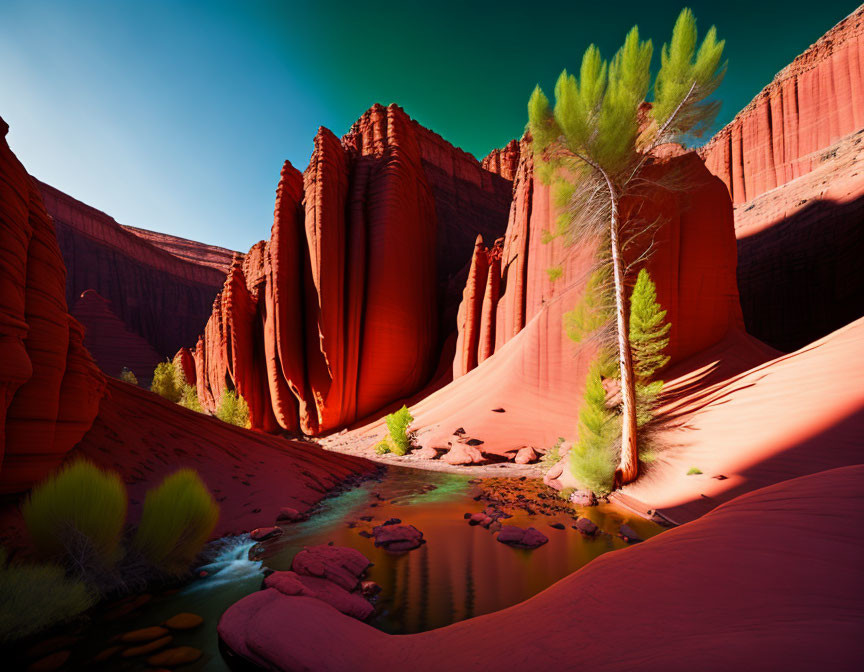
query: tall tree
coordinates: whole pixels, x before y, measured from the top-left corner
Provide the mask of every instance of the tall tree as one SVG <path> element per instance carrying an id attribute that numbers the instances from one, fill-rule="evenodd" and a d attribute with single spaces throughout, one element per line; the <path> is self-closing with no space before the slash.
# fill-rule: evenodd
<path id="1" fill-rule="evenodd" d="M 578 78 L 564 70 L 556 81 L 554 110 L 538 84 L 528 102 L 529 122 L 535 155 L 546 166 L 542 173 L 551 180 L 567 182 L 569 239 L 590 235 L 601 241 L 602 263 L 611 267 L 614 299 L 614 327 L 622 394 L 622 442 L 616 482 L 621 485 L 636 479 L 638 459 L 636 385 L 629 335 L 622 242 L 621 199 L 629 195 L 641 179 L 644 166 L 662 144 L 704 134 L 714 120 L 720 104 L 707 100 L 721 82 L 726 66 L 721 60 L 725 42 L 717 39 L 715 27 L 710 28 L 697 51 L 697 26 L 692 12 L 686 7 L 677 18 L 670 41 L 661 50 L 661 65 L 654 82 L 652 103 L 646 113 L 644 104 L 651 85 L 652 42 L 640 40 L 638 26 L 630 30 L 623 45 L 608 63 L 593 44 L 584 53 Z"/>

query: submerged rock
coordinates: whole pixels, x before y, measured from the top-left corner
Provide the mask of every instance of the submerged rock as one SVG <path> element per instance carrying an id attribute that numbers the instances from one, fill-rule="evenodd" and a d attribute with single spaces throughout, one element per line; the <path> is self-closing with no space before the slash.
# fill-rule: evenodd
<path id="1" fill-rule="evenodd" d="M 281 528 L 274 526 L 269 527 L 257 528 L 250 533 L 250 538 L 254 541 L 262 541 L 276 537 L 281 535 L 283 532 Z"/>
<path id="2" fill-rule="evenodd" d="M 423 538 L 423 533 L 412 525 L 385 525 L 387 524 L 374 527 L 372 532 L 375 540 L 375 546 L 382 547 L 387 551 L 396 553 L 409 551 L 417 548 L 425 542 Z"/>
<path id="3" fill-rule="evenodd" d="M 293 507 L 282 507 L 277 517 L 277 522 L 281 523 L 290 522 L 298 522 L 305 519 L 306 516 Z"/>
<path id="4" fill-rule="evenodd" d="M 573 527 L 586 536 L 595 536 L 599 531 L 597 526 L 594 522 L 587 518 L 581 516 Z"/>
<path id="5" fill-rule="evenodd" d="M 528 549 L 534 549 L 548 542 L 548 538 L 542 533 L 533 527 L 525 529 L 511 525 L 502 525 L 497 537 L 497 541 L 519 548 Z"/>
<path id="6" fill-rule="evenodd" d="M 642 542 L 644 539 L 637 533 L 631 528 L 625 524 L 620 526 L 619 531 L 619 536 L 623 539 L 629 544 Z"/>

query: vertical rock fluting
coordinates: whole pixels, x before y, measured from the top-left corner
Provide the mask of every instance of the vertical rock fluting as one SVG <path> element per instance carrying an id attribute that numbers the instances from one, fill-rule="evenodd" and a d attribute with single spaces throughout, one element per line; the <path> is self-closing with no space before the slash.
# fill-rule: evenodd
<path id="1" fill-rule="evenodd" d="M 700 151 L 709 169 L 726 183 L 735 203 L 735 222 L 738 245 L 738 281 L 747 332 L 784 352 L 798 349 L 864 315 L 864 283 L 860 271 L 860 259 L 864 249 L 864 172 L 861 168 L 861 132 L 864 127 L 864 5 L 834 27 L 779 73 L 762 92 Z"/>
<path id="2" fill-rule="evenodd" d="M 657 284 L 658 298 L 673 326 L 668 352 L 676 362 L 720 340 L 731 325 L 741 325 L 735 274 L 736 258 L 731 202 L 721 183 L 709 173 L 695 153 L 679 153 L 647 167 L 646 178 L 662 186 L 663 178 L 674 172 L 678 183 L 686 183 L 688 188 L 671 190 L 657 185 L 621 203 L 632 232 L 652 225 L 650 233 L 634 240 L 629 254 L 634 260 L 649 244 L 653 249 L 645 264 Z M 535 179 L 529 138 L 524 138 L 516 176 L 509 224 L 502 248 L 487 252 L 489 278 L 483 298 L 481 328 L 475 331 L 467 320 L 460 321 L 454 376 L 467 373 L 475 351 L 478 364 L 503 347 L 548 305 L 561 303 L 561 296 L 573 297 L 564 310 L 572 308 L 592 266 L 593 246 L 583 243 L 567 248 L 559 238 L 548 240 L 554 229 L 555 215 L 548 188 Z M 467 286 L 459 314 L 467 315 L 478 307 L 477 289 Z M 559 277 L 546 273 L 553 266 L 561 268 Z M 483 252 L 475 249 L 475 259 Z"/>
<path id="3" fill-rule="evenodd" d="M 5 137 L 9 127 L 0 119 L 0 252 L 3 264 L 0 273 L 0 387 L 3 391 L 0 478 L 0 492 L 16 492 L 24 490 L 56 467 L 89 427 L 96 415 L 105 384 L 104 378 L 83 346 L 81 326 L 68 314 L 65 296 L 65 270 L 51 219 L 45 210 L 38 187 L 8 147 Z"/>
<path id="4" fill-rule="evenodd" d="M 778 74 L 768 86 L 700 151 L 709 170 L 726 183 L 735 205 L 745 203 L 767 191 L 808 173 L 819 164 L 820 152 L 843 137 L 864 127 L 864 5 L 834 27 Z"/>
<path id="5" fill-rule="evenodd" d="M 483 169 L 478 162 L 410 119 L 399 107 L 375 105 L 359 119 L 341 141 L 326 129 L 319 129 L 308 169 L 302 175 L 286 162 L 281 173 L 270 241 L 255 245 L 242 262 L 235 260 L 195 352 L 199 397 L 205 408 L 214 409 L 224 389 L 236 389 L 249 403 L 253 427 L 267 431 L 277 428 L 314 435 L 349 424 L 419 390 L 432 376 L 447 329 L 439 329 L 440 314 L 450 302 L 446 287 L 470 260 L 470 241 L 483 234 L 494 240 L 504 232 L 511 187 L 508 181 Z"/>

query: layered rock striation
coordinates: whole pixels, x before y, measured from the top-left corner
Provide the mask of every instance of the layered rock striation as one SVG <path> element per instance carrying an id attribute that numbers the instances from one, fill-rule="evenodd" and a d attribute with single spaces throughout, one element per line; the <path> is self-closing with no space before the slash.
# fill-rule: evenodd
<path id="1" fill-rule="evenodd" d="M 864 127 L 864 5 L 839 23 L 780 72 L 768 86 L 700 151 L 709 169 L 726 183 L 735 205 L 747 202 L 763 193 L 808 173 L 820 164 L 822 151 L 845 136 Z"/>
<path id="2" fill-rule="evenodd" d="M 859 269 L 864 246 L 864 172 L 861 168 L 861 132 L 864 127 L 864 5 L 848 16 L 785 68 L 741 113 L 700 151 L 709 169 L 726 183 L 735 204 L 735 220 L 739 254 L 738 281 L 747 332 L 783 351 L 793 351 L 864 315 L 864 286 Z"/>
<path id="3" fill-rule="evenodd" d="M 68 312 L 65 294 L 65 271 L 53 224 L 43 204 L 38 186 L 11 151 L 5 139 L 8 127 L 0 118 L 0 389 L 2 393 L 0 411 L 0 492 L 17 492 L 25 490 L 57 466 L 88 429 L 96 415 L 106 382 L 83 345 L 83 328 Z"/>
<path id="4" fill-rule="evenodd" d="M 204 407 L 213 410 L 226 389 L 236 389 L 249 403 L 253 427 L 267 431 L 283 429 L 312 435 L 344 426 L 420 389 L 433 375 L 457 300 L 448 290 L 470 262 L 471 244 L 478 234 L 494 239 L 504 232 L 511 189 L 510 181 L 483 169 L 477 161 L 410 119 L 400 107 L 375 105 L 359 119 L 341 141 L 324 127 L 318 131 L 310 164 L 303 175 L 286 162 L 281 173 L 270 240 L 256 244 L 244 258 L 236 257 L 194 352 L 198 393 Z"/>
<path id="5" fill-rule="evenodd" d="M 173 355 L 179 347 L 193 342 L 208 319 L 213 299 L 224 281 L 224 270 L 176 256 L 143 237 L 124 228 L 108 215 L 79 201 L 44 183 L 37 183 L 48 213 L 53 218 L 58 242 L 67 271 L 65 294 L 67 303 L 72 306 L 83 292 L 92 288 L 109 301 L 118 315 L 131 331 L 145 338 L 162 357 Z"/>

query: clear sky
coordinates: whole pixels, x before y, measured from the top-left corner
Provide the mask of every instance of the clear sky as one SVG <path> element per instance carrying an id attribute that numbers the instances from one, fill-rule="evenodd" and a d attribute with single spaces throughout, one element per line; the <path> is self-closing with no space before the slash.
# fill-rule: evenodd
<path id="1" fill-rule="evenodd" d="M 576 69 L 586 46 L 593 41 L 610 57 L 632 24 L 655 42 L 655 61 L 683 2 L 480 0 L 445 2 L 402 0 L 290 2 L 283 1 L 133 2 L 129 0 L 0 0 L 0 115 L 10 124 L 9 144 L 32 174 L 129 225 L 158 230 L 243 251 L 269 234 L 279 170 L 286 157 L 302 170 L 307 164 L 317 126 L 324 125 L 340 136 L 373 102 L 401 104 L 412 117 L 479 158 L 523 132 L 528 95 L 538 81 L 549 91 L 562 68 Z M 714 23 L 727 43 L 729 73 L 718 95 L 724 101 L 719 122 L 727 122 L 786 64 L 859 4 L 855 1 L 700 0 L 691 2 L 702 32 Z"/>

